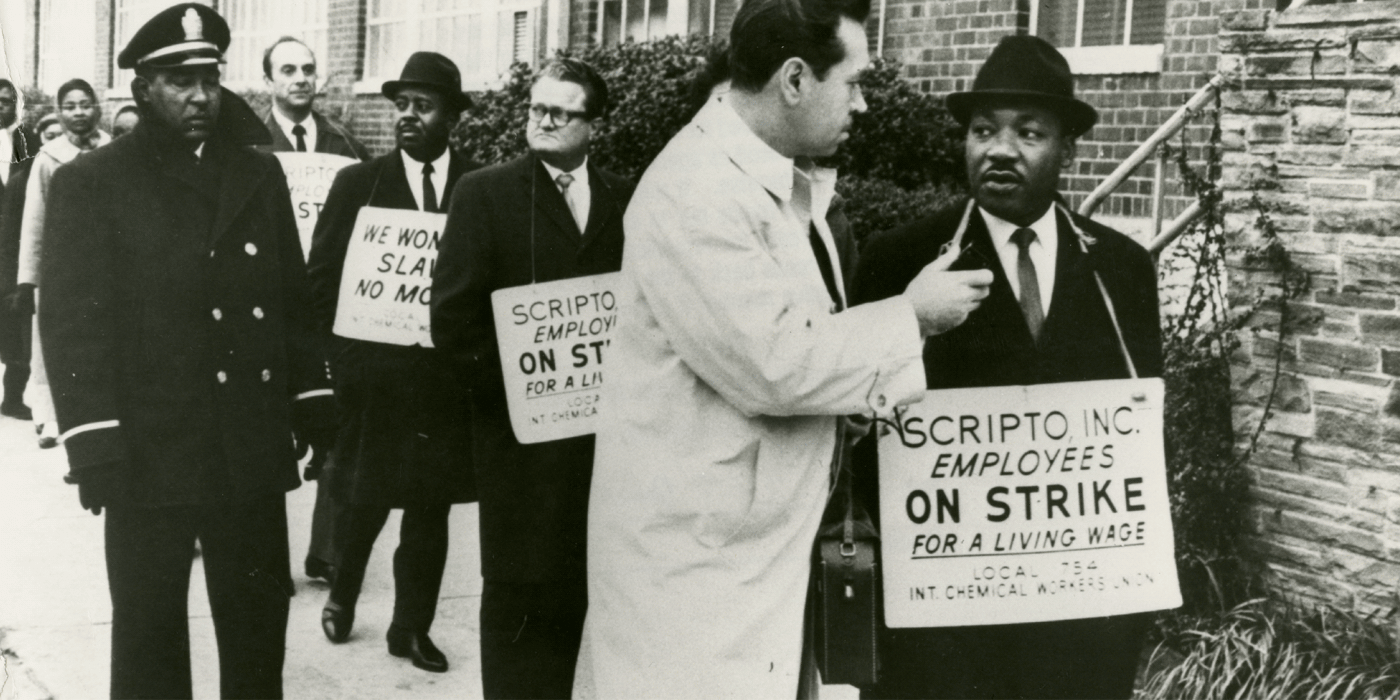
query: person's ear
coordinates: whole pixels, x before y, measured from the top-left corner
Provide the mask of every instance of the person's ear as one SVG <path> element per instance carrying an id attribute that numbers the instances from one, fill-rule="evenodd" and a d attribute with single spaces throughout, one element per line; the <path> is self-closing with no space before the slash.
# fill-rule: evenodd
<path id="1" fill-rule="evenodd" d="M 1061 145 L 1062 149 L 1061 170 L 1068 170 L 1074 162 L 1077 149 L 1077 137 L 1073 136 L 1063 136 Z"/>
<path id="2" fill-rule="evenodd" d="M 776 76 L 779 82 L 780 93 L 785 103 L 793 106 L 800 100 L 802 91 L 802 82 L 807 69 L 806 64 L 801 58 L 793 57 L 786 60 L 779 68 Z"/>
<path id="3" fill-rule="evenodd" d="M 133 99 L 140 103 L 144 103 L 149 102 L 150 81 L 145 77 L 137 76 L 131 81 L 131 90 Z"/>

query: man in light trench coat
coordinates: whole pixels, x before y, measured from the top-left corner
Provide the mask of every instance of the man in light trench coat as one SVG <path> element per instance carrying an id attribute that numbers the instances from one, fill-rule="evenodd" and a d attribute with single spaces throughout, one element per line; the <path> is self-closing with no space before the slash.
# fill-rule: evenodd
<path id="1" fill-rule="evenodd" d="M 899 296 L 848 310 L 827 214 L 834 192 L 835 172 L 812 167 L 810 157 L 833 154 L 865 104 L 858 81 L 870 58 L 863 27 L 869 0 L 750 0 L 739 10 L 731 34 L 732 89 L 710 103 L 672 140 L 643 176 L 626 213 L 619 326 L 611 347 L 603 401 L 608 410 L 598 435 L 588 527 L 589 610 L 575 683 L 575 698 L 794 698 L 804 667 L 801 649 L 811 550 L 827 495 L 840 416 L 885 414 L 920 397 L 926 384 L 921 358 L 924 338 L 957 327 L 985 296 L 993 275 L 986 271 L 949 272 L 950 259 L 932 261 Z"/>

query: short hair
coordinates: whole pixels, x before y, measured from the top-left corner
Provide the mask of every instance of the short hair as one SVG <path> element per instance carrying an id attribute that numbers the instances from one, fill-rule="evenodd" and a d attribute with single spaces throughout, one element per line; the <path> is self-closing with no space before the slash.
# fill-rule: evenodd
<path id="1" fill-rule="evenodd" d="M 50 125 L 59 123 L 58 115 L 54 112 L 49 112 L 40 117 L 36 124 L 35 130 L 37 133 L 41 133 Z"/>
<path id="2" fill-rule="evenodd" d="M 830 68 L 845 58 L 845 50 L 837 34 L 843 16 L 864 25 L 870 11 L 870 0 L 749 0 L 741 5 L 731 28 L 729 61 L 733 87 L 752 92 L 760 90 L 785 61 L 793 57 L 800 58 L 812 67 L 818 79 L 824 79 Z"/>
<path id="3" fill-rule="evenodd" d="M 114 121 L 119 118 L 124 114 L 129 113 L 134 113 L 140 116 L 140 112 L 137 106 L 133 104 L 126 104 L 118 109 L 113 116 Z"/>
<path id="4" fill-rule="evenodd" d="M 98 103 L 98 99 L 94 89 L 87 81 L 80 78 L 75 78 L 69 80 L 61 85 L 55 94 L 55 102 L 56 106 L 62 103 L 64 97 L 70 92 L 74 90 L 79 90 L 85 93 L 94 103 Z"/>
<path id="5" fill-rule="evenodd" d="M 18 95 L 18 91 L 19 92 L 11 80 L 7 79 L 0 78 L 0 89 L 8 89 L 14 92 Z"/>
<path id="6" fill-rule="evenodd" d="M 297 43 L 306 48 L 308 52 L 312 54 L 313 62 L 318 60 L 314 51 L 310 46 L 300 39 L 289 35 L 284 35 L 275 41 L 265 49 L 263 56 L 263 66 L 265 77 L 270 79 L 272 75 L 271 53 L 279 46 L 286 43 Z"/>
<path id="7" fill-rule="evenodd" d="M 588 119 L 596 119 L 606 115 L 609 105 L 609 93 L 606 83 L 596 69 L 586 62 L 573 58 L 561 56 L 550 60 L 539 70 L 531 84 L 532 87 L 542 79 L 547 78 L 574 83 L 582 87 L 585 93 L 585 109 Z"/>

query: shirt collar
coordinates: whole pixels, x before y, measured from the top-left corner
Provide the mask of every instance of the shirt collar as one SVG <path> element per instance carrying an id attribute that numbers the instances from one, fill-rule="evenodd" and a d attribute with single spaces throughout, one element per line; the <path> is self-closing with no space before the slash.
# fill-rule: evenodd
<path id="1" fill-rule="evenodd" d="M 1004 220 L 990 213 L 979 205 L 978 209 L 987 227 L 988 232 L 994 244 L 998 248 L 1008 245 L 1013 234 L 1020 226 Z M 1038 241 L 1048 246 L 1053 246 L 1057 244 L 1058 234 L 1056 215 L 1056 207 L 1052 204 L 1040 218 L 1027 227 L 1035 231 Z"/>
<path id="2" fill-rule="evenodd" d="M 587 186 L 588 182 L 587 157 L 578 168 L 567 172 L 574 178 L 573 183 Z M 556 181 L 561 174 L 566 174 L 563 170 L 555 167 L 541 159 L 540 162 L 545 168 L 551 180 Z"/>
<path id="3" fill-rule="evenodd" d="M 441 175 L 445 177 L 450 164 L 451 148 L 449 145 L 440 156 L 432 161 L 434 175 Z M 417 175 L 421 176 L 424 163 L 416 160 L 405 151 L 403 149 L 399 149 L 406 171 L 411 175 Z"/>
<path id="4" fill-rule="evenodd" d="M 782 155 L 757 136 L 735 111 L 723 93 L 709 100 L 693 120 L 701 131 L 715 140 L 721 149 L 738 168 L 753 178 L 774 196 L 785 203 L 791 201 L 794 178 L 799 176 L 795 171 L 794 159 Z M 833 169 L 813 166 L 808 172 L 812 180 L 812 212 L 814 219 L 823 217 L 833 195 L 837 172 Z"/>
<path id="5" fill-rule="evenodd" d="M 284 116 L 274 105 L 271 111 L 273 117 L 283 132 L 290 134 L 294 126 L 313 121 L 313 117 L 310 112 L 305 119 L 299 122 L 295 122 Z M 309 134 L 309 127 L 303 127 L 308 129 Z"/>

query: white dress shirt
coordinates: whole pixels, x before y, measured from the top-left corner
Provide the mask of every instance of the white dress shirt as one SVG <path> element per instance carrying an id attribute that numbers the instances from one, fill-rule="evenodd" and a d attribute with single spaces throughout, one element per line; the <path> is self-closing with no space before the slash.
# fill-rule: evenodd
<path id="1" fill-rule="evenodd" d="M 406 177 L 410 189 L 420 210 L 424 209 L 422 180 L 424 163 L 414 159 L 406 152 L 400 149 L 400 153 L 404 164 Z M 440 211 L 443 211 L 443 203 L 448 193 L 446 191 L 451 149 L 447 147 L 438 158 L 432 161 L 433 171 L 430 177 L 436 191 L 437 204 Z"/>
<path id="2" fill-rule="evenodd" d="M 1036 238 L 1027 248 L 1035 269 L 1040 289 L 1040 298 L 1044 315 L 1049 315 L 1056 271 L 1058 235 L 1056 208 L 1052 205 L 1041 218 L 1028 227 L 1036 232 Z M 1007 278 L 1018 301 L 1021 297 L 1020 280 L 1017 272 L 1019 261 L 1019 248 L 1011 239 L 1014 232 L 1020 227 L 997 217 L 979 207 Z"/>
<path id="3" fill-rule="evenodd" d="M 295 122 L 287 118 L 275 106 L 271 111 L 274 119 L 284 133 L 290 144 L 295 148 L 297 141 L 296 137 L 292 130 L 299 123 L 305 130 L 304 138 L 306 146 L 306 152 L 315 152 L 318 130 L 314 116 L 309 111 L 306 118 L 300 122 Z"/>
<path id="4" fill-rule="evenodd" d="M 578 168 L 568 172 L 574 179 L 569 188 L 568 199 L 572 200 L 581 234 L 586 229 L 591 207 L 591 192 L 586 157 L 584 161 Z M 558 188 L 557 179 L 564 171 L 551 165 L 547 162 L 541 161 L 548 173 L 551 180 L 555 181 Z"/>
<path id="5" fill-rule="evenodd" d="M 8 180 L 10 173 L 10 164 L 13 163 L 14 145 L 14 134 L 19 126 L 19 122 L 17 118 L 16 122 L 7 128 L 0 129 L 0 156 L 3 156 L 3 167 L 0 167 L 0 183 L 8 184 Z"/>

